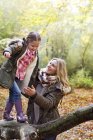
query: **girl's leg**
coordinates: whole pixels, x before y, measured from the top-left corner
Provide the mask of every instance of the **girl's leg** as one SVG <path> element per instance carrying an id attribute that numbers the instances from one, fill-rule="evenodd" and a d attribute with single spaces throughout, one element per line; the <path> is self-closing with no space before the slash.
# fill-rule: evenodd
<path id="1" fill-rule="evenodd" d="M 24 114 L 23 115 L 22 107 L 21 96 L 21 92 L 15 80 L 10 90 L 10 96 L 11 94 L 10 101 L 12 99 L 14 102 L 17 114 L 17 121 L 22 123 L 26 121 L 26 118 Z"/>
<path id="2" fill-rule="evenodd" d="M 12 121 L 14 119 L 10 114 L 11 111 L 13 107 L 14 103 L 12 102 L 8 99 L 6 102 L 6 105 L 5 110 L 3 115 L 3 119 L 7 120 L 8 121 Z"/>
<path id="3" fill-rule="evenodd" d="M 12 109 L 14 105 L 14 101 L 13 96 L 9 91 L 9 97 L 6 102 L 5 111 L 4 109 L 3 119 L 7 120 L 8 121 L 12 121 L 14 119 L 13 116 L 10 115 Z"/>
<path id="4" fill-rule="evenodd" d="M 14 102 L 14 104 L 17 100 L 21 99 L 21 92 L 15 80 L 12 86 L 9 90 L 10 96 L 9 95 L 9 100 Z"/>

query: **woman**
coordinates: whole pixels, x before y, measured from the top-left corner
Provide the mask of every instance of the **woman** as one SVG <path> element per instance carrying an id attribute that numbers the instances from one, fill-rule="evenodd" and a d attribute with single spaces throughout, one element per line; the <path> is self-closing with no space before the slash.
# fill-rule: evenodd
<path id="1" fill-rule="evenodd" d="M 69 89 L 68 91 L 72 90 L 69 87 L 67 73 L 66 64 L 64 60 L 59 58 L 53 58 L 48 64 L 46 67 L 46 68 L 40 70 L 37 77 L 35 85 L 30 88 L 31 87 L 25 87 L 24 90 L 25 94 L 30 96 L 29 102 L 28 105 L 27 114 L 29 123 L 34 124 L 40 124 L 45 123 L 58 118 L 59 116 L 58 110 L 57 108 L 59 103 L 62 98 L 64 93 L 64 89 Z M 53 137 L 48 137 L 43 140 L 55 140 L 56 138 L 56 136 L 51 136 Z"/>
<path id="2" fill-rule="evenodd" d="M 3 118 L 8 121 L 14 120 L 13 119 L 13 118 L 10 114 L 11 111 L 14 105 L 15 105 L 16 110 L 17 114 L 17 121 L 21 123 L 25 122 L 26 120 L 26 118 L 24 114 L 23 113 L 22 108 L 21 95 L 21 91 L 25 85 L 26 86 L 27 86 L 32 83 L 33 80 L 34 82 L 33 76 L 34 78 L 36 74 L 38 69 L 38 52 L 37 54 L 38 49 L 41 39 L 39 33 L 35 32 L 30 32 L 26 38 L 27 39 L 13 41 L 8 44 L 7 48 L 5 48 L 4 53 L 3 53 L 6 58 L 8 58 L 7 60 L 2 66 L 0 70 L 1 77 L 3 77 L 0 80 L 0 85 L 4 86 L 5 87 L 9 88 L 9 97 L 6 103 L 5 112 L 4 110 Z M 1 73 L 2 72 L 4 73 Z"/>

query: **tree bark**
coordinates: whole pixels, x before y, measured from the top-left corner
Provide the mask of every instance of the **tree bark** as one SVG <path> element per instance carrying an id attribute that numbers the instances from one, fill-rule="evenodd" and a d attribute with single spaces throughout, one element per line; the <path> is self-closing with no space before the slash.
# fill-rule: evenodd
<path id="1" fill-rule="evenodd" d="M 15 121 L 8 122 L 3 120 L 0 121 L 0 138 L 6 140 L 12 139 L 27 140 L 40 140 L 41 138 L 46 137 L 46 135 L 50 136 L 52 135 L 59 134 L 76 126 L 77 125 L 90 120 L 93 120 L 93 104 L 90 105 L 85 107 L 83 107 L 63 117 L 60 117 L 60 118 L 44 124 L 40 125 L 32 125 L 24 123 L 18 123 Z"/>

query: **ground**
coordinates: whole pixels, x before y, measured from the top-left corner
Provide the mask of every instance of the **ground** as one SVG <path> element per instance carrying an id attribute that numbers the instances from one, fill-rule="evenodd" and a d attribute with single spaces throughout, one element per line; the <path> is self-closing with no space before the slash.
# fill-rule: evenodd
<path id="1" fill-rule="evenodd" d="M 92 103 L 93 103 L 93 89 L 74 89 L 74 90 L 71 94 L 64 96 L 61 102 L 60 103 L 58 108 L 61 116 L 67 115 L 69 113 L 81 107 L 86 106 Z M 57 140 L 93 140 L 93 121 L 88 121 L 90 122 L 86 122 L 79 125 L 65 132 L 64 132 L 57 137 Z M 0 119 L 2 119 L 3 109 L 4 111 L 5 102 L 8 96 L 8 90 L 6 89 L 0 88 Z M 23 107 L 25 113 L 27 106 L 27 99 L 24 97 L 22 97 L 23 103 Z M 13 109 L 13 116 L 14 114 L 16 118 L 16 116 L 15 109 Z"/>

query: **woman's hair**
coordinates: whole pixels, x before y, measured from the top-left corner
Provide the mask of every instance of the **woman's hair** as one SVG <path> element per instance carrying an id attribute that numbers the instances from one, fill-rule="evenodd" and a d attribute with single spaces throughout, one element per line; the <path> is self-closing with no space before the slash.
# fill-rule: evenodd
<path id="1" fill-rule="evenodd" d="M 39 33 L 37 32 L 31 32 L 27 35 L 26 40 L 27 44 L 34 41 L 41 41 L 41 38 Z"/>
<path id="2" fill-rule="evenodd" d="M 69 85 L 68 81 L 68 77 L 67 72 L 66 63 L 63 59 L 59 58 L 54 58 L 51 60 L 56 60 L 57 62 L 57 76 L 59 81 L 66 87 L 70 86 Z"/>

